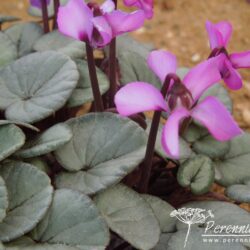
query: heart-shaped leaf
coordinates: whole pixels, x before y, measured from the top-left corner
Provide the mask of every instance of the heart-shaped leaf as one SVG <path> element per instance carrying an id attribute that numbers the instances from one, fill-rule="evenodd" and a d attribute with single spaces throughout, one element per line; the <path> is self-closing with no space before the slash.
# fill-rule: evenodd
<path id="1" fill-rule="evenodd" d="M 151 83 L 155 86 L 160 89 L 162 85 L 160 81 L 156 76 L 148 67 L 146 63 L 146 59 L 139 54 L 139 53 L 129 51 L 125 51 L 118 56 L 120 69 L 121 77 L 121 83 L 124 85 L 131 82 L 140 81 Z"/>
<path id="2" fill-rule="evenodd" d="M 0 161 L 1 161 L 6 158 L 13 154 L 15 152 L 22 147 L 25 142 L 25 136 L 21 129 L 16 126 L 12 124 L 6 125 L 0 125 Z"/>
<path id="3" fill-rule="evenodd" d="M 244 184 L 237 184 L 230 186 L 226 188 L 225 193 L 229 198 L 235 201 L 242 203 L 250 203 L 250 182 Z"/>
<path id="4" fill-rule="evenodd" d="M 79 76 L 75 63 L 67 57 L 57 52 L 49 51 L 51 52 L 34 53 L 21 58 L 3 69 L 0 76 L 0 108 L 5 110 L 6 119 L 21 121 L 21 122 L 32 123 L 44 119 L 62 107 L 70 96 L 77 83 Z"/>
<path id="5" fill-rule="evenodd" d="M 190 186 L 192 193 L 197 194 L 202 194 L 208 192 L 214 180 L 214 167 L 212 161 L 208 157 L 201 155 L 197 155 L 181 164 L 180 169 L 179 167 L 177 178 L 180 185 L 184 187 L 188 187 Z"/>
<path id="6" fill-rule="evenodd" d="M 168 250 L 168 242 L 172 235 L 172 233 L 167 233 L 165 234 L 161 234 L 159 242 L 157 244 L 152 250 Z"/>
<path id="7" fill-rule="evenodd" d="M 0 167 L 0 174 L 3 178 L 7 186 L 9 201 L 9 205 L 6 217 L 4 219 L 0 224 L 0 240 L 4 242 L 8 242 L 21 236 L 33 229 L 36 225 L 44 216 L 51 202 L 53 189 L 50 183 L 50 180 L 46 174 L 31 165 L 20 162 L 10 162 Z"/>
<path id="8" fill-rule="evenodd" d="M 35 42 L 42 36 L 43 32 L 42 26 L 37 23 L 33 22 L 29 22 L 27 23 L 22 23 L 15 25 L 12 26 L 6 30 L 5 29 L 5 34 L 7 34 L 11 39 L 13 41 L 17 48 L 18 53 L 18 57 L 21 57 L 30 53 L 33 51 L 33 47 Z"/>
<path id="9" fill-rule="evenodd" d="M 33 239 L 37 240 L 42 243 L 61 244 L 78 247 L 82 250 L 104 250 L 109 241 L 109 233 L 108 228 L 104 220 L 100 216 L 97 209 L 89 197 L 76 191 L 66 189 L 56 190 L 55 192 L 52 204 L 47 214 L 34 230 L 32 234 Z"/>
<path id="10" fill-rule="evenodd" d="M 0 222 L 4 219 L 6 215 L 6 211 L 8 207 L 8 195 L 6 186 L 4 181 L 1 177 L 0 175 Z"/>
<path id="11" fill-rule="evenodd" d="M 210 135 L 203 137 L 199 140 L 196 141 L 192 146 L 193 150 L 198 154 L 203 154 L 208 156 L 209 157 L 214 159 L 222 157 L 229 151 L 230 146 L 230 142 L 222 142 L 218 141 L 215 139 Z"/>
<path id="12" fill-rule="evenodd" d="M 224 186 L 229 186 L 235 184 L 243 184 L 245 181 L 250 180 L 250 169 L 249 165 L 250 159 L 250 133 L 244 133 L 244 134 L 233 139 L 230 143 L 230 148 L 228 152 L 222 159 L 215 161 L 216 173 L 216 181 L 220 184 Z"/>
<path id="13" fill-rule="evenodd" d="M 15 45 L 12 41 L 7 35 L 2 32 L 0 32 L 0 67 L 1 67 L 13 61 L 17 58 L 18 55 L 16 46 Z"/>
<path id="14" fill-rule="evenodd" d="M 51 170 L 48 164 L 43 158 L 39 157 L 34 157 L 36 158 L 29 158 L 25 160 L 25 162 L 30 164 L 42 171 L 46 173 L 46 174 L 50 176 L 51 174 Z"/>
<path id="15" fill-rule="evenodd" d="M 34 49 L 37 51 L 41 52 L 45 51 L 49 51 L 51 50 L 60 52 L 72 58 L 83 58 L 86 54 L 85 48 L 85 44 L 84 43 L 79 41 L 63 35 L 58 31 L 57 30 L 44 35 L 39 39 L 37 41 L 34 45 Z"/>
<path id="16" fill-rule="evenodd" d="M 55 150 L 60 147 L 66 143 L 72 138 L 72 134 L 71 130 L 68 125 L 64 124 L 56 124 L 32 140 L 28 141 L 21 150 L 19 150 L 16 154 L 16 156 L 24 158 L 29 158 L 38 156 L 46 154 Z"/>
<path id="17" fill-rule="evenodd" d="M 79 106 L 88 102 L 90 102 L 94 100 L 93 95 L 91 84 L 89 76 L 88 67 L 87 62 L 82 60 L 76 60 L 79 73 L 80 73 L 80 79 L 79 79 L 77 87 L 76 87 L 68 101 L 68 107 L 74 107 Z M 96 67 L 99 86 L 101 94 L 104 94 L 109 88 L 109 82 L 106 75 L 99 69 Z"/>
<path id="18" fill-rule="evenodd" d="M 56 185 L 60 188 L 64 187 L 78 190 L 87 194 L 92 194 L 118 182 L 125 176 L 137 167 L 144 157 L 146 144 L 146 133 L 136 123 L 127 118 L 123 118 L 111 113 L 98 113 L 94 114 L 89 114 L 82 117 L 72 119 L 67 122 L 73 133 L 72 139 L 62 147 L 55 151 L 55 155 L 57 159 L 65 169 L 72 171 L 83 170 L 76 173 L 63 173 L 58 176 L 56 180 Z"/>
<path id="19" fill-rule="evenodd" d="M 193 123 L 191 123 L 186 130 L 185 129 L 183 136 L 182 134 L 183 139 L 189 143 L 193 143 L 198 140 L 202 140 L 202 138 L 207 136 L 209 132 L 208 131 L 206 128 L 199 126 Z"/>
<path id="20" fill-rule="evenodd" d="M 144 198 L 134 191 L 123 185 L 117 185 L 102 192 L 95 197 L 95 202 L 112 231 L 113 231 L 119 235 L 125 240 L 129 242 L 133 246 L 141 250 L 148 250 L 153 248 L 157 243 L 159 239 L 160 233 L 160 229 L 159 224 L 154 214 L 150 205 L 146 202 Z"/>
<path id="21" fill-rule="evenodd" d="M 157 197 L 150 195 L 144 194 L 146 195 L 142 195 L 145 200 L 149 203 L 155 215 L 158 220 L 161 230 L 162 233 L 167 233 L 174 232 L 176 228 L 176 218 L 171 217 L 170 214 L 174 209 L 171 205 Z"/>

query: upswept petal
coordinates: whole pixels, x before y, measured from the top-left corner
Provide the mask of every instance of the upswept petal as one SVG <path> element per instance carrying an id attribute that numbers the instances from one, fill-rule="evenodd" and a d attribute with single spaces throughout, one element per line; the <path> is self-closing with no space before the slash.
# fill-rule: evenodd
<path id="1" fill-rule="evenodd" d="M 179 127 L 184 118 L 190 117 L 190 113 L 187 109 L 183 108 L 177 108 L 172 112 L 167 121 L 163 129 L 162 136 L 162 145 L 167 154 L 171 156 L 174 160 L 179 158 Z"/>
<path id="2" fill-rule="evenodd" d="M 223 46 L 223 40 L 222 36 L 218 30 L 216 29 L 215 25 L 210 22 L 211 21 L 206 21 L 206 29 L 208 34 L 210 46 L 211 50 L 212 49 Z"/>
<path id="3" fill-rule="evenodd" d="M 176 56 L 169 52 L 161 50 L 157 50 L 150 53 L 147 59 L 147 63 L 150 69 L 159 77 L 162 82 L 162 84 L 165 80 L 166 76 L 170 73 L 176 73 L 177 67 L 177 61 Z"/>
<path id="4" fill-rule="evenodd" d="M 115 10 L 115 2 L 114 4 L 113 0 L 106 0 L 100 7 L 101 10 L 103 14 L 113 12 L 111 11 Z"/>
<path id="5" fill-rule="evenodd" d="M 132 12 L 133 13 L 128 13 L 118 10 L 116 10 L 110 13 L 106 14 L 105 13 L 105 17 L 109 23 L 112 29 L 113 33 L 113 37 L 115 37 L 124 33 L 133 31 L 141 27 L 144 23 L 145 17 L 144 12 L 140 10 Z"/>
<path id="6" fill-rule="evenodd" d="M 234 68 L 250 68 L 250 51 L 244 51 L 246 52 L 234 53 L 230 55 L 230 59 Z"/>
<path id="7" fill-rule="evenodd" d="M 91 21 L 92 17 L 93 19 L 93 14 L 84 1 L 80 0 L 69 0 L 69 2 L 64 6 L 60 6 L 59 8 L 58 15 L 58 19 L 57 19 L 59 31 L 63 34 L 82 41 L 90 41 L 91 39 L 92 34 L 93 30 L 93 25 Z"/>
<path id="8" fill-rule="evenodd" d="M 221 102 L 214 97 L 210 96 L 206 98 L 193 109 L 191 116 L 197 120 L 201 123 L 207 128 L 214 138 L 220 141 L 226 141 L 231 139 L 236 136 L 240 135 L 242 132 L 241 130 L 229 112 Z"/>
<path id="9" fill-rule="evenodd" d="M 224 62 L 226 58 L 225 54 L 220 54 L 220 55 L 209 59 L 199 64 L 190 70 L 184 78 L 183 81 L 184 85 L 188 88 L 192 95 L 195 102 L 202 95 L 205 90 L 222 79 L 222 77 L 220 71 L 220 67 Z"/>
<path id="10" fill-rule="evenodd" d="M 145 15 L 147 19 L 151 19 L 153 16 L 153 0 L 124 0 L 124 4 L 130 7 L 133 6 L 135 6 L 139 8 L 144 11 Z"/>
<path id="11" fill-rule="evenodd" d="M 92 19 L 92 20 L 94 27 L 91 43 L 91 45 L 95 48 L 101 48 L 105 46 L 111 42 L 112 38 L 112 32 L 111 28 L 108 23 L 106 19 L 102 16 L 99 16 Z"/>
<path id="12" fill-rule="evenodd" d="M 206 24 L 206 28 L 209 38 L 210 45 L 211 49 L 217 48 L 220 47 L 227 47 L 229 41 L 231 37 L 232 31 L 232 26 L 229 22 L 225 21 L 220 22 L 216 24 L 214 24 L 209 21 L 207 21 Z"/>
<path id="13" fill-rule="evenodd" d="M 160 91 L 152 85 L 148 83 L 144 82 L 132 82 L 123 87 L 119 90 L 115 96 L 115 102 L 117 110 L 122 116 L 127 116 L 141 112 L 155 110 L 162 110 L 167 111 L 167 105 Z"/>
<path id="14" fill-rule="evenodd" d="M 243 85 L 242 79 L 241 76 L 236 69 L 232 66 L 231 62 L 227 59 L 224 62 L 223 68 L 221 70 L 223 78 L 223 79 L 228 87 L 233 90 L 239 90 Z"/>

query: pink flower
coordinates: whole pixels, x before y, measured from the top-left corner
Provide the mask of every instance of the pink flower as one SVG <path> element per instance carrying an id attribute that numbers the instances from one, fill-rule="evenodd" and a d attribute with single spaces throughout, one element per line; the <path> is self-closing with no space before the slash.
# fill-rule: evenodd
<path id="1" fill-rule="evenodd" d="M 213 24 L 209 21 L 206 22 L 206 27 L 209 37 L 210 46 L 213 51 L 212 54 L 216 55 L 222 51 L 225 53 L 226 57 L 225 61 L 220 65 L 220 69 L 224 80 L 228 87 L 234 90 L 240 89 L 243 85 L 241 77 L 237 69 L 242 68 L 250 68 L 250 51 L 247 51 L 238 53 L 234 53 L 229 55 L 226 50 L 227 46 L 232 34 L 232 26 L 229 22 L 225 21 L 220 22 L 216 24 Z"/>
<path id="2" fill-rule="evenodd" d="M 151 19 L 153 16 L 153 0 L 124 0 L 124 4 L 130 7 L 131 6 L 135 6 L 144 11 L 145 15 L 147 19 Z"/>
<path id="3" fill-rule="evenodd" d="M 30 0 L 30 4 L 34 7 L 41 9 L 42 7 L 42 3 L 40 2 L 44 0 Z M 46 4 L 49 5 L 51 1 L 52 0 L 46 0 Z"/>
<path id="4" fill-rule="evenodd" d="M 143 11 L 137 11 L 130 13 L 126 13 L 118 10 L 114 10 L 115 8 L 114 4 L 112 0 L 106 0 L 100 7 L 96 4 L 91 3 L 87 4 L 82 0 L 70 0 L 66 5 L 59 8 L 58 17 L 58 23 L 59 31 L 65 35 L 69 36 L 78 40 L 89 42 L 93 48 L 99 47 L 103 47 L 110 43 L 113 38 L 121 34 L 135 30 L 142 26 L 144 22 L 145 18 Z"/>
<path id="5" fill-rule="evenodd" d="M 115 103 L 118 111 L 121 115 L 126 116 L 141 112 L 153 110 L 158 110 L 165 111 L 170 113 L 169 117 L 164 127 L 162 137 L 162 144 L 167 154 L 174 158 L 179 158 L 179 128 L 182 121 L 186 118 L 191 117 L 201 123 L 209 130 L 213 137 L 220 141 L 224 141 L 229 140 L 242 132 L 230 114 L 221 102 L 212 96 L 206 97 L 203 101 L 198 103 L 199 98 L 204 92 L 208 88 L 220 80 L 221 76 L 218 66 L 225 60 L 225 56 L 222 54 L 199 64 L 188 72 L 182 81 L 176 81 L 171 83 L 166 99 L 162 96 L 161 92 L 150 83 L 142 82 L 133 82 L 128 84 L 119 90 L 115 97 Z M 161 51 L 152 51 L 147 59 L 148 65 L 161 80 L 163 83 L 169 73 L 176 73 L 177 66 L 176 57 L 169 52 Z"/>

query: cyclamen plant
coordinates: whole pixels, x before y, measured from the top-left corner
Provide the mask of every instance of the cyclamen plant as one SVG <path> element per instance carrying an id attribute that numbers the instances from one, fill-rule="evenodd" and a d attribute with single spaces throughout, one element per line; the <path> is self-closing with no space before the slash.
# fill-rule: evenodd
<path id="1" fill-rule="evenodd" d="M 250 135 L 239 128 L 232 115 L 232 102 L 226 87 L 237 91 L 243 84 L 237 68 L 249 68 L 249 52 L 234 53 L 229 55 L 226 48 L 233 29 L 228 21 L 212 24 L 209 20 L 206 24 L 212 51 L 207 59 L 190 69 L 179 67 L 175 55 L 168 51 L 151 49 L 136 41 L 126 34 L 141 27 L 145 20 L 153 17 L 153 0 L 125 0 L 120 2 L 108 0 L 101 2 L 77 0 L 31 0 L 29 13 L 43 19 L 43 28 L 39 22 L 18 23 L 0 32 L 0 213 L 0 250 L 151 250 L 210 249 L 202 240 L 206 219 L 213 218 L 215 225 L 246 226 L 250 220 L 250 214 L 237 205 L 250 202 L 249 194 L 250 178 L 249 164 L 250 158 Z M 242 241 L 226 244 L 228 250 L 247 249 L 247 243 Z M 226 193 L 220 194 L 213 189 L 214 183 L 224 187 Z M 1 16 L 1 24 L 15 19 Z M 119 7 L 132 7 L 131 11 L 121 11 Z M 225 245 L 219 244 L 212 248 L 223 250 Z M 153 117 L 148 111 L 154 111 Z M 96 57 L 95 50 L 100 51 Z"/>

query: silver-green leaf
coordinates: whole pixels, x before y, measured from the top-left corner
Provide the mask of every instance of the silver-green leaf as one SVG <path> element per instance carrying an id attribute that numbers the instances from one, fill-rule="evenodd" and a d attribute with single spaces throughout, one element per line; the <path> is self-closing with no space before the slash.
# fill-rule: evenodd
<path id="1" fill-rule="evenodd" d="M 69 188 L 81 191 L 87 194 L 92 194 L 118 182 L 129 173 L 137 167 L 144 157 L 147 139 L 144 130 L 134 122 L 127 118 L 123 118 L 113 113 L 98 113 L 94 114 L 89 114 L 82 117 L 72 119 L 67 122 L 73 133 L 72 139 L 62 147 L 55 151 L 55 155 L 57 159 L 66 170 L 73 171 L 83 170 L 76 173 L 63 173 L 58 176 L 56 180 L 57 187 L 62 188 Z"/>
<path id="2" fill-rule="evenodd" d="M 39 241 L 40 243 L 59 244 L 63 244 L 79 248 L 82 250 L 104 250 L 109 241 L 109 230 L 104 220 L 100 216 L 96 207 L 89 197 L 76 191 L 68 189 L 63 189 L 55 191 L 55 192 L 52 204 L 47 214 L 34 230 L 32 234 L 32 238 Z"/>
<path id="3" fill-rule="evenodd" d="M 16 126 L 13 124 L 8 124 L 6 125 L 0 125 L 0 161 L 1 161 L 6 158 L 13 154 L 15 152 L 22 147 L 25 142 L 25 136 L 21 129 Z"/>
<path id="4" fill-rule="evenodd" d="M 201 194 L 208 192 L 214 180 L 214 167 L 212 162 L 211 159 L 205 156 L 201 155 L 198 155 L 182 163 L 178 171 L 177 179 L 180 185 L 184 187 L 190 187 L 192 192 L 193 193 L 198 195 Z"/>
<path id="5" fill-rule="evenodd" d="M 148 250 L 153 248 L 157 243 L 159 239 L 160 233 L 160 227 L 158 221 L 155 216 L 150 205 L 146 202 L 144 198 L 134 191 L 125 186 L 121 185 L 117 185 L 102 192 L 95 197 L 95 201 L 97 206 L 111 229 L 113 231 L 119 235 L 125 240 L 129 242 L 134 247 L 141 250 Z"/>
<path id="6" fill-rule="evenodd" d="M 76 60 L 78 69 L 80 76 L 77 87 L 76 87 L 68 101 L 67 107 L 74 107 L 79 106 L 88 102 L 90 102 L 94 100 L 89 74 L 87 62 L 83 60 Z M 97 74 L 99 86 L 101 94 L 104 94 L 109 88 L 109 82 L 106 75 L 99 69 L 96 67 Z"/>
<path id="7" fill-rule="evenodd" d="M 57 124 L 51 127 L 47 130 L 35 138 L 27 142 L 22 149 L 19 150 L 15 155 L 19 157 L 25 158 L 29 158 L 38 156 L 46 154 L 55 150 L 60 147 L 66 143 L 72 138 L 72 134 L 71 130 L 68 125 L 61 123 L 62 124 Z"/>
<path id="8" fill-rule="evenodd" d="M 0 222 L 4 219 L 6 215 L 6 211 L 8 207 L 8 194 L 6 186 L 4 181 L 0 175 Z"/>
<path id="9" fill-rule="evenodd" d="M 39 121 L 49 116 L 62 107 L 70 96 L 77 83 L 79 76 L 75 63 L 67 57 L 60 53 L 51 51 L 50 52 L 34 53 L 21 58 L 3 69 L 0 73 L 0 108 L 5 110 L 5 115 L 7 119 L 21 121 L 21 122 L 32 123 Z"/>
<path id="10" fill-rule="evenodd" d="M 36 225 L 43 217 L 49 208 L 52 198 L 53 189 L 50 183 L 50 180 L 46 174 L 31 165 L 20 162 L 9 162 L 0 167 L 0 174 L 4 180 L 8 191 L 9 205 L 6 217 L 4 219 L 0 224 L 0 240 L 4 242 L 8 242 L 21 236 L 33 229 Z"/>

